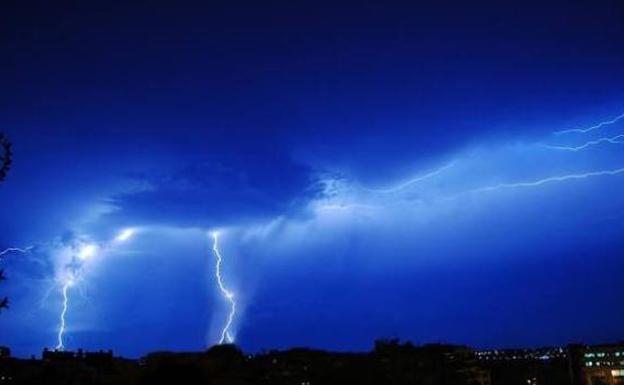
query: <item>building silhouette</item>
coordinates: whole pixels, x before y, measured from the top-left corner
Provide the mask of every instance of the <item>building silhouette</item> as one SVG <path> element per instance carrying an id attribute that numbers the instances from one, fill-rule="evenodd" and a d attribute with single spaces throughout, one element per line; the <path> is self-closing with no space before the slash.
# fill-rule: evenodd
<path id="1" fill-rule="evenodd" d="M 98 385 L 117 384 L 124 385 L 195 384 L 244 385 L 248 384 L 271 385 L 332 385 L 336 384 L 391 385 L 624 385 L 624 343 L 598 346 L 574 345 L 533 349 L 505 349 L 476 351 L 466 346 L 435 344 L 419 346 L 395 340 L 378 340 L 370 352 L 334 352 L 315 349 L 299 348 L 269 351 L 247 356 L 235 345 L 219 345 L 202 352 L 154 352 L 136 360 L 115 357 L 112 351 L 57 351 L 44 349 L 41 358 L 21 359 L 12 357 L 9 349 L 0 347 L 0 384 Z"/>

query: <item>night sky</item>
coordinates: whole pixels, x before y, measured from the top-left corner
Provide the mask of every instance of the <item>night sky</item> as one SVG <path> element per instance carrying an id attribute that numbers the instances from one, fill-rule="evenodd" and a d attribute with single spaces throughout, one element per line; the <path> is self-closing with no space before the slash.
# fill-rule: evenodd
<path id="1" fill-rule="evenodd" d="M 0 297 L 9 296 L 12 307 L 0 314 L 0 345 L 9 345 L 17 356 L 28 356 L 56 346 L 65 285 L 70 278 L 64 348 L 113 349 L 116 354 L 134 357 L 156 350 L 201 350 L 217 342 L 228 314 L 228 303 L 219 290 L 211 232 L 218 231 L 223 283 L 233 292 L 238 308 L 230 331 L 237 344 L 247 351 L 302 346 L 344 350 L 368 350 L 376 338 L 398 337 L 418 343 L 441 342 L 468 344 L 478 348 L 609 342 L 624 339 L 624 237 L 624 116 L 624 36 L 623 1 L 265 1 L 145 2 L 5 0 L 0 6 L 0 130 L 13 141 L 14 162 L 8 178 L 0 185 L 0 248 L 31 247 L 27 253 L 8 252 L 0 263 L 8 279 L 0 285 Z"/>

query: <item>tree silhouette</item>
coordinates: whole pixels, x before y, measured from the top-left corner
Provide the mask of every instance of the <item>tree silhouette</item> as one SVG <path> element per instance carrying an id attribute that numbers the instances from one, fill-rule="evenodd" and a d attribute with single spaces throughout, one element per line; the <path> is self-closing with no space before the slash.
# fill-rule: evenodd
<path id="1" fill-rule="evenodd" d="M 12 163 L 12 148 L 11 143 L 6 135 L 0 132 L 0 183 L 5 180 Z M 0 310 L 8 308 L 8 299 L 5 295 L 5 297 L 0 297 Z M 4 270 L 0 270 L 0 281 L 5 280 Z"/>

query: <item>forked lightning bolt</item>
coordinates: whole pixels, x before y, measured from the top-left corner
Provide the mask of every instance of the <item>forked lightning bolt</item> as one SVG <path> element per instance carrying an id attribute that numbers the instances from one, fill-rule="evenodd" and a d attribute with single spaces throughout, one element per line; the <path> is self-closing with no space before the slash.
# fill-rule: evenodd
<path id="1" fill-rule="evenodd" d="M 233 343 L 234 339 L 230 331 L 236 312 L 236 302 L 234 298 L 234 293 L 228 289 L 226 287 L 223 282 L 222 277 L 221 267 L 223 259 L 220 253 L 218 245 L 218 232 L 212 232 L 213 244 L 213 251 L 216 257 L 215 273 L 218 286 L 221 293 L 226 300 L 230 305 L 230 310 L 225 324 L 221 332 L 220 338 L 218 343 L 222 344 L 227 340 L 228 343 Z"/>
<path id="2" fill-rule="evenodd" d="M 606 126 L 616 123 L 620 120 L 624 119 L 624 113 L 610 120 L 604 121 L 589 127 L 583 128 L 569 129 L 553 132 L 557 135 L 569 133 L 586 133 L 600 128 Z"/>
<path id="3" fill-rule="evenodd" d="M 72 262 L 66 265 L 65 269 L 69 272 L 69 276 L 63 279 L 63 283 L 61 292 L 63 300 L 62 305 L 61 312 L 59 316 L 59 328 L 57 334 L 57 342 L 55 349 L 61 351 L 65 349 L 64 337 L 66 332 L 66 316 L 69 309 L 69 290 L 74 284 L 78 284 L 84 277 L 83 272 L 84 265 L 97 255 L 100 250 L 105 251 L 110 249 L 113 245 L 126 242 L 132 238 L 136 231 L 131 227 L 120 232 L 113 240 L 103 244 L 89 243 L 82 244 L 75 254 Z"/>

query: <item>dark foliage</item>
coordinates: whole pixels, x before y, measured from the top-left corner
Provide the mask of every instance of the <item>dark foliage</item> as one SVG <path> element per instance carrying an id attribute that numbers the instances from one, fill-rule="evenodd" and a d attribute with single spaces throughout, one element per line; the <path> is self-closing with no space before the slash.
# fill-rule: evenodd
<path id="1" fill-rule="evenodd" d="M 3 182 L 5 180 L 12 163 L 12 148 L 11 143 L 8 139 L 4 134 L 0 133 L 0 182 Z M 8 297 L 0 298 L 0 310 L 8 308 Z M 5 280 L 4 270 L 0 270 L 0 281 Z"/>
<path id="2" fill-rule="evenodd" d="M 12 147 L 11 143 L 8 139 L 4 134 L 0 133 L 0 182 L 4 181 L 11 167 L 12 161 Z"/>

